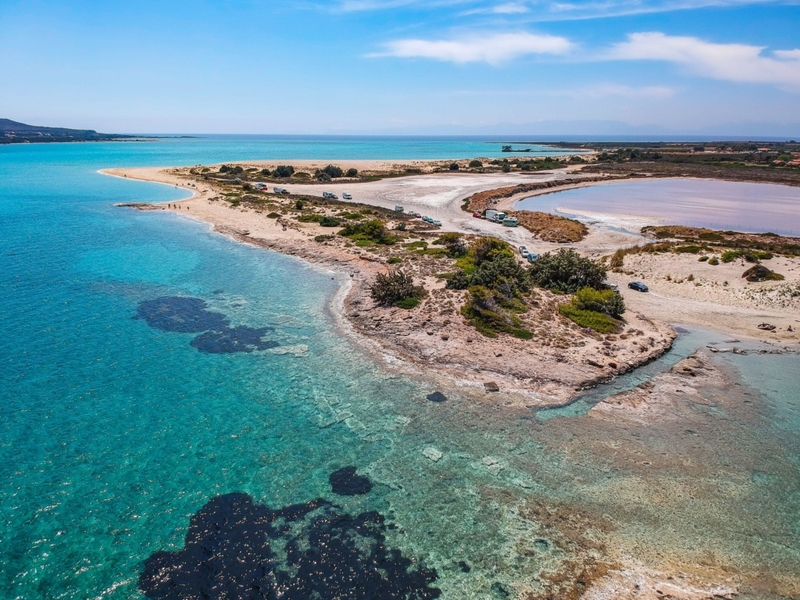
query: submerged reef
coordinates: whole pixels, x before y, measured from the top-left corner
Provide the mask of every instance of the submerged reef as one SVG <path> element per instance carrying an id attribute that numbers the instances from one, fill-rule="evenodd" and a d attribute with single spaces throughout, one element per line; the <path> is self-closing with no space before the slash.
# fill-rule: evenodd
<path id="1" fill-rule="evenodd" d="M 272 327 L 255 328 L 247 326 L 230 327 L 230 321 L 224 314 L 208 310 L 206 301 L 198 298 L 174 296 L 167 296 L 141 302 L 138 307 L 136 318 L 143 320 L 152 327 L 164 331 L 179 333 L 202 333 L 189 343 L 201 353 L 221 354 L 225 353 L 250 352 L 278 347 L 280 345 L 277 341 L 263 339 L 267 333 L 274 331 Z"/>
<path id="2" fill-rule="evenodd" d="M 333 472 L 329 477 L 329 482 L 335 494 L 345 496 L 365 494 L 372 490 L 373 485 L 368 477 L 356 475 L 356 467 L 352 466 L 348 466 Z"/>
<path id="3" fill-rule="evenodd" d="M 386 549 L 384 517 L 376 512 L 367 512 L 354 516 L 342 512 L 334 505 L 322 499 L 277 509 L 255 504 L 249 494 L 232 493 L 214 498 L 192 517 L 184 548 L 176 552 L 157 552 L 148 558 L 139 579 L 139 588 L 147 598 L 161 599 L 215 598 L 304 600 L 310 598 L 427 600 L 440 597 L 440 589 L 430 586 L 437 578 L 436 571 L 422 567 L 396 550 Z"/>
<path id="4" fill-rule="evenodd" d="M 264 350 L 280 346 L 276 341 L 262 339 L 267 333 L 273 331 L 273 328 L 253 328 L 245 326 L 240 326 L 232 328 L 227 328 L 217 331 L 208 331 L 193 339 L 190 344 L 199 351 L 205 353 L 222 353 L 251 352 L 255 350 Z"/>
<path id="5" fill-rule="evenodd" d="M 210 330 L 218 330 L 228 327 L 229 321 L 223 314 L 207 310 L 207 304 L 204 300 L 197 298 L 173 296 L 175 297 L 162 297 L 140 303 L 137 309 L 137 318 L 144 320 L 151 327 L 165 331 L 183 333 L 197 333 Z"/>

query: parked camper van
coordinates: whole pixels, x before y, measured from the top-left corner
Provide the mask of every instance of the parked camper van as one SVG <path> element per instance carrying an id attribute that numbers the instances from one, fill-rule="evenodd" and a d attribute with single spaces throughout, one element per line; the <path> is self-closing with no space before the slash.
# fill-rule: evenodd
<path id="1" fill-rule="evenodd" d="M 501 223 L 506 217 L 505 213 L 492 209 L 488 209 L 485 213 L 486 219 L 492 222 Z"/>

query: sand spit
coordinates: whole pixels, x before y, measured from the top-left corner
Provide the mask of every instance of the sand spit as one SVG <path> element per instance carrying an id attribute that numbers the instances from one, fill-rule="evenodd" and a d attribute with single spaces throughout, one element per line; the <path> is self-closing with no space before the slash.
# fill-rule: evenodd
<path id="1" fill-rule="evenodd" d="M 675 334 L 665 323 L 676 322 L 704 326 L 736 335 L 786 344 L 798 341 L 798 333 L 786 331 L 795 320 L 800 300 L 793 292 L 800 284 L 800 260 L 776 258 L 774 269 L 788 276 L 785 281 L 750 284 L 741 279 L 741 261 L 715 266 L 698 262 L 694 255 L 661 255 L 639 254 L 627 256 L 623 273 L 610 273 L 610 279 L 621 287 L 628 306 L 627 325 L 620 336 L 603 336 L 567 326 L 557 314 L 559 299 L 546 292 L 539 294 L 539 305 L 530 316 L 538 340 L 526 341 L 506 336 L 486 338 L 465 322 L 458 310 L 464 293 L 445 289 L 443 281 L 435 278 L 436 263 L 425 256 L 406 267 L 428 288 L 428 297 L 414 311 L 376 307 L 369 297 L 369 285 L 377 273 L 387 271 L 387 255 L 338 241 L 314 242 L 315 236 L 332 232 L 314 223 L 300 223 L 288 217 L 269 219 L 260 211 L 219 201 L 219 191 L 184 168 L 112 169 L 106 174 L 169 184 L 193 192 L 193 198 L 173 203 L 135 206 L 145 210 L 167 210 L 212 224 L 215 230 L 236 240 L 300 257 L 350 275 L 353 284 L 340 306 L 340 323 L 363 340 L 387 366 L 405 369 L 417 374 L 436 372 L 485 396 L 485 383 L 495 383 L 513 398 L 513 405 L 538 406 L 564 403 L 579 390 L 606 381 L 656 358 L 669 349 Z M 320 195 L 323 190 L 338 193 L 349 189 L 357 202 L 391 209 L 401 201 L 406 210 L 416 209 L 441 219 L 444 230 L 480 235 L 491 234 L 540 253 L 566 246 L 542 241 L 521 228 L 506 228 L 470 216 L 461 209 L 462 200 L 480 190 L 498 189 L 513 181 L 546 182 L 567 178 L 567 171 L 530 175 L 494 173 L 438 173 L 389 178 L 363 183 L 287 184 L 293 194 Z M 566 245 L 596 258 L 631 244 L 631 236 L 591 225 L 589 235 L 580 242 Z M 652 293 L 642 294 L 625 289 L 630 279 L 640 279 L 649 283 Z M 402 169 L 403 164 L 374 162 L 358 164 L 360 169 Z M 755 327 L 764 320 L 776 324 L 776 330 L 762 333 Z M 417 161 L 414 168 L 420 169 L 431 163 Z M 312 161 L 308 168 L 328 162 Z"/>

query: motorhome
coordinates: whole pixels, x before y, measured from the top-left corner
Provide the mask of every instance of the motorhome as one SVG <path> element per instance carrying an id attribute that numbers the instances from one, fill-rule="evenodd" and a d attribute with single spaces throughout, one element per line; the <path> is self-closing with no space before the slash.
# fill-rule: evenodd
<path id="1" fill-rule="evenodd" d="M 492 222 L 499 223 L 503 221 L 506 217 L 505 213 L 492 209 L 488 209 L 485 213 L 486 219 Z"/>

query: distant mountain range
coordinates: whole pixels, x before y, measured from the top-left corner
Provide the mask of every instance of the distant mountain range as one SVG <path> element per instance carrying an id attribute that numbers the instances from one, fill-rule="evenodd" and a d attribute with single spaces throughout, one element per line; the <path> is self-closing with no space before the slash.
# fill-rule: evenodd
<path id="1" fill-rule="evenodd" d="M 33 126 L 6 119 L 0 119 L 0 144 L 24 143 L 61 142 L 92 141 L 107 141 L 131 138 L 135 136 L 115 134 L 98 133 L 97 131 Z"/>

